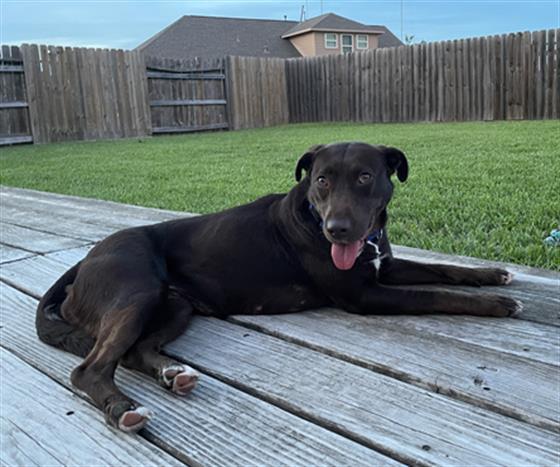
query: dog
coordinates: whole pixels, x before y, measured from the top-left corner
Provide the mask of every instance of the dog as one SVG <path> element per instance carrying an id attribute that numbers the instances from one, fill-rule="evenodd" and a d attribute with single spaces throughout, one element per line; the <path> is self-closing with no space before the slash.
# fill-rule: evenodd
<path id="1" fill-rule="evenodd" d="M 425 264 L 395 258 L 392 253 L 387 230 L 387 208 L 393 193 L 392 175 L 402 182 L 408 178 L 409 164 L 403 152 L 395 148 L 352 142 L 315 146 L 300 157 L 295 170 L 297 184 L 286 194 L 270 194 L 251 203 L 217 213 L 123 230 L 113 234 L 96 245 L 85 258 L 65 273 L 42 298 L 37 308 L 36 327 L 41 341 L 86 358 L 71 374 L 72 385 L 87 394 L 104 413 L 108 424 L 131 433 L 142 428 L 151 416 L 150 412 L 120 391 L 112 380 L 118 364 L 147 374 L 178 395 L 187 395 L 196 385 L 198 375 L 195 370 L 162 354 L 160 348 L 184 332 L 193 313 L 224 318 L 231 314 L 266 314 L 294 312 L 327 306 L 336 306 L 353 314 L 395 314 L 446 313 L 501 317 L 519 314 L 522 304 L 508 297 L 492 294 L 468 294 L 435 289 L 396 287 L 417 284 L 505 285 L 512 281 L 512 273 L 498 268 L 467 268 L 447 265 Z"/>

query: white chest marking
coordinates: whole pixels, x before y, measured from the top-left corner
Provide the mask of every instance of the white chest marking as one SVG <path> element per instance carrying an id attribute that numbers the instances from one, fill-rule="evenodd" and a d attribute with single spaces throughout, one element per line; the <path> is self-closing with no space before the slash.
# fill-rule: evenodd
<path id="1" fill-rule="evenodd" d="M 382 255 L 377 244 L 367 240 L 367 244 L 373 247 L 375 251 L 377 257 L 372 260 L 371 259 L 371 264 L 374 266 L 375 270 L 376 277 L 378 277 L 379 271 L 381 264 L 382 260 L 387 256 L 386 254 Z"/>

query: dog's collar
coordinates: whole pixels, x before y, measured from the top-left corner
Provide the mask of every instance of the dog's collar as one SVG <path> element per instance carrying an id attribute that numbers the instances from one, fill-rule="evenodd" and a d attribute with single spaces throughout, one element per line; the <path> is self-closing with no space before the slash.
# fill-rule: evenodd
<path id="1" fill-rule="evenodd" d="M 380 228 L 375 230 L 366 238 L 366 242 L 377 245 L 381 239 L 383 235 L 383 229 Z M 317 211 L 312 203 L 308 201 L 308 208 L 312 216 L 316 222 L 319 226 L 321 233 L 323 226 L 323 222 Z"/>

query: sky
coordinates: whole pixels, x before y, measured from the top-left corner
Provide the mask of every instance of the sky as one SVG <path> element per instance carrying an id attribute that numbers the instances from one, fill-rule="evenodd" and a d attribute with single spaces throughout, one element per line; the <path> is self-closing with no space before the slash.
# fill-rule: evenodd
<path id="1" fill-rule="evenodd" d="M 413 36 L 414 42 L 432 41 L 481 36 L 520 31 L 560 28 L 560 0 L 369 0 L 292 0 L 288 1 L 256 0 L 249 1 L 217 0 L 201 1 L 155 0 L 0 0 L 0 44 L 38 43 L 50 45 L 132 49 L 183 15 L 225 16 L 230 17 L 299 20 L 302 6 L 307 9 L 307 19 L 330 11 L 365 24 L 384 24 L 398 37 Z"/>

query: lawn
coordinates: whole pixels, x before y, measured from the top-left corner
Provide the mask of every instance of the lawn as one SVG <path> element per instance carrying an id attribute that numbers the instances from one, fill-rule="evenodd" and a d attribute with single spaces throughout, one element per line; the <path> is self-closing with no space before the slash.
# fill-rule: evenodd
<path id="1" fill-rule="evenodd" d="M 433 250 L 560 270 L 560 247 L 543 246 L 543 238 L 560 223 L 560 166 L 560 121 L 533 122 L 484 122 L 439 124 L 301 124 L 254 130 L 169 136 L 142 139 L 19 146 L 0 150 L 0 180 L 2 184 L 162 208 L 195 212 L 211 212 L 252 200 L 267 193 L 287 191 L 294 184 L 293 171 L 297 157 L 313 144 L 346 140 L 357 140 L 400 147 L 408 155 L 411 175 L 406 183 L 398 186 L 390 210 L 390 232 L 393 243 Z"/>

